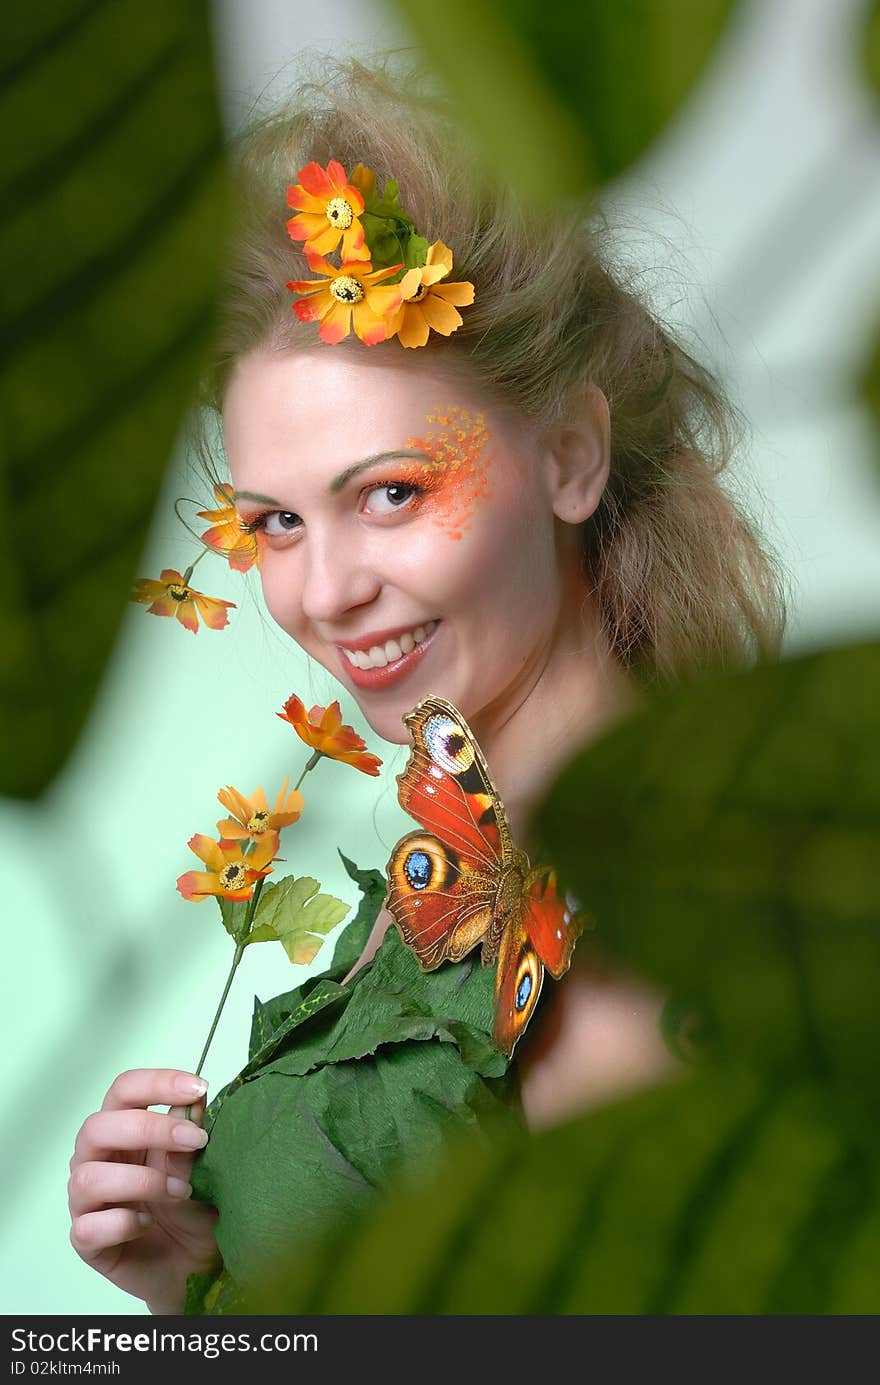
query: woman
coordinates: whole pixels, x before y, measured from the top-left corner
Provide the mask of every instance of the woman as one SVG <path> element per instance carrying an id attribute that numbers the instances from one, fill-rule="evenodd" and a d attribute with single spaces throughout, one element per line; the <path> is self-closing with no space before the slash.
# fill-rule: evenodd
<path id="1" fill-rule="evenodd" d="M 709 377 L 605 265 L 599 233 L 581 208 L 527 214 L 503 185 L 488 187 L 438 111 L 386 74 L 354 63 L 249 133 L 242 142 L 242 210 L 208 403 L 222 415 L 224 447 L 241 517 L 259 539 L 264 597 L 273 619 L 352 694 L 374 731 L 393 743 L 408 739 L 401 717 L 430 691 L 462 711 L 484 751 L 517 841 L 528 849 L 532 810 L 572 752 L 633 705 L 643 685 L 667 683 L 709 666 L 736 666 L 777 649 L 782 620 L 777 578 L 748 525 L 717 482 L 731 449 L 730 412 Z M 193 1152 L 203 1146 L 204 1084 L 187 1072 L 145 1069 L 122 1074 L 78 1134 L 70 1181 L 71 1239 L 81 1258 L 157 1312 L 181 1312 L 187 1274 L 217 1268 L 213 1207 L 188 1197 Z M 352 178 L 358 165 L 399 183 L 401 203 L 438 260 L 451 248 L 455 266 L 445 295 L 420 282 L 409 303 L 430 302 L 420 322 L 434 327 L 425 345 L 400 330 L 406 305 L 385 296 L 387 338 L 367 345 L 352 328 L 342 287 L 322 300 L 302 253 L 315 205 L 294 180 L 311 163 L 326 171 L 333 160 Z M 658 998 L 632 977 L 591 977 L 574 970 L 550 994 L 515 1056 L 524 1118 L 535 1129 L 614 1091 L 662 1076 L 669 1063 L 657 1037 Z M 347 182 L 325 206 L 324 245 L 337 218 L 350 255 L 357 253 L 357 192 Z M 387 934 L 384 910 L 344 983 L 355 985 Z M 292 204 L 306 222 L 285 227 L 285 192 L 294 185 Z M 345 292 L 364 297 L 353 269 Z"/>

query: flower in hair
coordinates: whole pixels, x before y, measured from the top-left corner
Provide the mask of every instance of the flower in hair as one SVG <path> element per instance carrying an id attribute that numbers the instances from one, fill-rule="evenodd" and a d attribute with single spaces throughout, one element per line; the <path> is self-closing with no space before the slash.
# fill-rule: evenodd
<path id="1" fill-rule="evenodd" d="M 453 259 L 451 250 L 438 240 L 429 248 L 425 264 L 407 271 L 400 282 L 404 300 L 390 324 L 388 335 L 398 337 L 404 347 L 415 348 L 426 344 L 431 329 L 447 337 L 462 324 L 462 318 L 456 307 L 470 305 L 474 299 L 474 286 L 468 282 L 440 283 L 451 272 Z"/>
<path id="2" fill-rule="evenodd" d="M 320 338 L 333 345 L 349 335 L 353 323 L 356 334 L 369 346 L 384 340 L 388 334 L 388 317 L 400 307 L 403 293 L 399 284 L 381 286 L 383 282 L 403 267 L 399 264 L 373 271 L 369 262 L 348 262 L 337 268 L 321 256 L 306 252 L 310 269 L 327 277 L 321 279 L 289 281 L 287 287 L 300 295 L 308 295 L 292 305 L 300 321 L 318 321 Z"/>
<path id="3" fill-rule="evenodd" d="M 287 189 L 287 201 L 300 215 L 289 220 L 286 228 L 293 239 L 302 241 L 310 268 L 327 276 L 321 280 L 291 280 L 286 286 L 306 299 L 292 304 L 300 321 L 318 321 L 320 338 L 333 345 L 349 335 L 353 323 L 356 334 L 369 346 L 395 336 L 406 347 L 424 346 L 432 330 L 447 337 L 463 323 L 457 308 L 474 302 L 474 286 L 467 282 L 440 284 L 452 270 L 452 251 L 439 240 L 430 246 L 399 202 L 397 180 L 388 179 L 380 196 L 374 171 L 359 163 L 348 177 L 342 165 L 331 159 L 326 169 L 313 162 L 300 169 L 297 183 Z M 338 268 L 324 257 L 341 245 Z M 377 288 L 381 281 L 394 278 L 394 282 Z"/>
<path id="4" fill-rule="evenodd" d="M 259 566 L 260 556 L 256 538 L 244 524 L 234 503 L 232 486 L 225 483 L 214 487 L 214 496 L 219 509 L 196 512 L 199 518 L 211 520 L 213 525 L 200 536 L 202 541 L 216 551 L 225 555 L 230 567 L 244 573 L 255 564 Z"/>
<path id="5" fill-rule="evenodd" d="M 360 191 L 348 181 L 344 168 L 336 160 L 331 160 L 325 169 L 315 162 L 305 165 L 298 174 L 299 182 L 287 189 L 287 203 L 300 214 L 287 221 L 287 230 L 294 240 L 304 241 L 306 253 L 326 255 L 341 247 L 342 262 L 370 261 L 371 253 L 365 242 L 364 228 L 359 218 L 364 210 L 364 199 Z"/>

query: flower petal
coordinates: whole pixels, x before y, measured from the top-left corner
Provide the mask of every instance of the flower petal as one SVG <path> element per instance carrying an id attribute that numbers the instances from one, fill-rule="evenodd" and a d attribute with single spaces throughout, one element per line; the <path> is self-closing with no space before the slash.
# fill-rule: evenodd
<path id="1" fill-rule="evenodd" d="M 444 284 L 438 284 L 433 290 L 433 296 L 438 297 L 455 306 L 465 306 L 474 302 L 474 285 L 467 281 Z"/>
<path id="2" fill-rule="evenodd" d="M 327 170 L 323 168 L 316 162 L 312 161 L 303 167 L 297 175 L 298 182 L 306 191 L 314 196 L 323 200 L 328 200 L 334 196 L 333 184 Z"/>
<path id="3" fill-rule="evenodd" d="M 156 599 L 148 608 L 148 613 L 160 616 L 176 616 L 179 603 L 174 600 L 171 596 L 167 594 Z"/>
<path id="4" fill-rule="evenodd" d="M 218 843 L 211 838 L 203 834 L 195 834 L 186 845 L 214 872 L 221 871 L 226 863 L 226 859 Z"/>
<path id="5" fill-rule="evenodd" d="M 333 306 L 322 316 L 319 330 L 319 334 L 322 339 L 330 344 L 336 344 L 349 335 L 351 328 L 351 321 L 352 305 L 335 301 Z"/>
<path id="6" fill-rule="evenodd" d="M 176 887 L 184 898 L 196 902 L 201 902 L 204 898 L 218 893 L 219 883 L 216 875 L 207 872 L 189 871 L 177 878 Z"/>
<path id="7" fill-rule="evenodd" d="M 435 293 L 430 293 L 419 305 L 426 321 L 431 329 L 445 336 L 449 335 L 462 324 L 462 319 L 456 308 L 442 299 Z"/>
<path id="8" fill-rule="evenodd" d="M 197 633 L 199 626 L 198 617 L 195 604 L 192 599 L 187 599 L 177 603 L 177 619 L 186 629 L 193 633 Z"/>
<path id="9" fill-rule="evenodd" d="M 212 629 L 223 629 L 228 623 L 228 609 L 236 604 L 221 599 L 213 598 L 194 592 L 193 597 L 197 607 L 206 626 Z M 181 603 L 186 605 L 191 603 Z"/>
<path id="10" fill-rule="evenodd" d="M 397 334 L 403 346 L 407 348 L 415 348 L 424 346 L 428 341 L 429 329 L 422 312 L 421 303 L 417 305 L 403 305 L 403 318 Z"/>

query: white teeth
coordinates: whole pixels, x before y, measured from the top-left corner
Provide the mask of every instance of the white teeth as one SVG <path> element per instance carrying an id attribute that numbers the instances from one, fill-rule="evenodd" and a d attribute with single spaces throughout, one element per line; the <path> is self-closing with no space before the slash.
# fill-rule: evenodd
<path id="1" fill-rule="evenodd" d="M 429 637 L 437 627 L 438 621 L 432 620 L 425 625 L 418 627 L 411 632 L 406 632 L 396 639 L 386 641 L 383 646 L 376 645 L 367 650 L 352 651 L 343 647 L 343 651 L 350 663 L 361 669 L 382 668 L 408 654 L 419 644 Z"/>

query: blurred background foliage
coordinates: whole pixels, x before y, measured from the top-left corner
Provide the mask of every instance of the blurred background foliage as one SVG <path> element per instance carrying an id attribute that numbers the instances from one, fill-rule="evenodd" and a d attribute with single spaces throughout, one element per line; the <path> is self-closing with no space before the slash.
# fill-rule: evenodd
<path id="1" fill-rule="evenodd" d="M 679 690 L 584 753 L 560 780 L 544 817 L 598 923 L 575 956 L 608 955 L 669 988 L 668 1030 L 703 1034 L 683 1079 L 529 1140 L 461 1152 L 427 1189 L 403 1181 L 360 1222 L 288 1267 L 257 1305 L 260 1311 L 381 1312 L 876 1312 L 880 1238 L 875 1077 L 878 892 L 878 648 L 866 641 Z M 63 930 L 12 1021 L 29 1039 L 30 1071 L 14 1063 L 13 1109 L 23 1109 L 39 1075 L 42 1103 L 30 1137 L 39 1141 L 60 1122 L 68 1146 L 92 1095 L 126 1064 L 126 1014 L 135 1002 L 149 1012 L 168 975 L 169 938 L 147 909 L 113 921 L 113 870 L 102 850 L 124 819 L 137 857 L 139 825 L 181 841 L 211 809 L 205 785 L 236 779 L 235 748 L 203 745 L 231 719 L 236 659 L 266 711 L 290 691 L 275 647 L 264 658 L 234 641 L 193 655 L 161 621 L 143 639 L 137 682 L 150 662 L 173 662 L 177 704 L 159 709 L 124 670 L 109 705 L 101 681 L 161 485 L 180 484 L 170 460 L 209 329 L 223 214 L 222 134 L 212 64 L 212 14 L 206 4 L 140 6 L 125 0 L 17 7 L 4 21 L 8 37 L 0 103 L 10 132 L 3 157 L 3 479 L 7 521 L 3 558 L 3 792 L 38 803 L 3 815 L 13 845 L 33 850 L 52 821 L 60 833 L 47 869 L 20 898 L 38 916 L 43 892 Z M 493 161 L 519 177 L 526 196 L 560 197 L 614 178 L 676 134 L 751 6 L 692 0 L 472 3 L 400 0 L 392 18 L 420 43 Z M 152 782 L 139 819 L 134 784 L 150 750 L 136 743 L 136 726 L 174 729 L 207 684 L 217 689 L 186 766 L 193 785 Z M 823 181 L 816 175 L 761 227 L 744 270 L 745 298 L 768 266 L 759 248 L 772 240 L 775 302 L 813 267 L 784 249 L 800 229 L 795 209 L 819 205 Z M 868 94 L 856 135 L 877 155 L 880 6 L 864 3 L 845 10 L 850 83 Z M 879 346 L 848 359 L 844 391 L 880 426 Z M 176 913 L 175 976 L 200 952 L 213 996 L 221 965 Z M 84 757 L 99 736 L 128 749 L 117 778 L 82 779 Z M 203 1021 L 186 1011 L 167 1032 L 168 1056 L 139 1054 L 139 1061 L 185 1063 Z M 138 1312 L 140 1305 L 86 1278 L 82 1304 Z M 171 895 L 174 872 L 159 854 L 144 862 L 152 901 Z M 363 867 L 378 862 L 347 841 L 331 823 L 303 842 L 310 852 L 329 836 Z M 72 983 L 78 994 L 67 1025 L 51 1029 L 52 1006 Z M 41 1168 L 54 1200 L 64 1189 L 65 1157 Z M 11 1142 L 23 1188 L 32 1149 L 17 1130 Z M 275 774 L 290 745 L 277 741 L 261 760 Z M 858 298 L 880 319 L 877 284 L 862 284 Z M 828 212 L 843 231 L 854 212 L 840 196 Z M 159 565 L 186 565 L 168 546 L 168 528 Z M 52 1233 L 67 1243 L 60 1197 Z M 56 1296 L 29 1311 L 70 1311 Z M 70 1080 L 87 1063 L 89 1081 Z"/>

